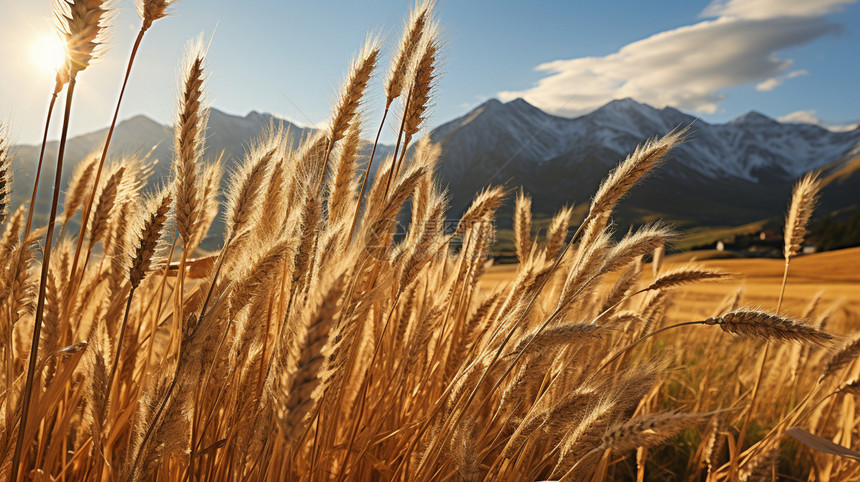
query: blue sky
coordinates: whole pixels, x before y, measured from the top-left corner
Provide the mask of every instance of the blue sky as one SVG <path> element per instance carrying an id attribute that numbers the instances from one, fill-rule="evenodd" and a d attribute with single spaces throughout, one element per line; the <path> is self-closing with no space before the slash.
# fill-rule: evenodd
<path id="1" fill-rule="evenodd" d="M 856 87 L 860 74 L 860 6 L 853 0 L 603 1 L 477 1 L 437 0 L 436 11 L 446 38 L 442 70 L 429 125 L 434 126 L 460 115 L 490 97 L 509 99 L 521 96 L 548 111 L 567 116 L 582 114 L 614 98 L 630 96 L 656 106 L 671 105 L 713 122 L 724 122 L 754 109 L 776 118 L 823 122 L 836 127 L 860 121 L 860 96 Z M 208 57 L 210 97 L 215 107 L 241 116 L 252 110 L 271 112 L 309 126 L 326 120 L 332 100 L 351 58 L 369 31 L 381 33 L 388 54 L 395 46 L 412 1 L 273 1 L 179 0 L 170 16 L 157 21 L 145 37 L 121 111 L 121 119 L 142 113 L 162 123 L 172 122 L 178 88 L 177 71 L 187 41 L 201 33 L 212 39 Z M 14 140 L 31 144 L 39 139 L 53 77 L 33 49 L 51 34 L 51 0 L 0 0 L 0 119 L 8 120 Z M 128 53 L 139 24 L 132 0 L 118 1 L 109 47 L 101 61 L 80 75 L 70 131 L 74 135 L 98 129 L 109 123 Z M 366 117 L 372 122 L 381 113 L 381 84 L 372 84 Z"/>

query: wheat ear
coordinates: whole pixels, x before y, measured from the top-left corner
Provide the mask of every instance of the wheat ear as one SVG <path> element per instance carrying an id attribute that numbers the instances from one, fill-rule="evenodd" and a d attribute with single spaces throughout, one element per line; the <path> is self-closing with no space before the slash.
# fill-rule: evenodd
<path id="1" fill-rule="evenodd" d="M 616 426 L 605 433 L 602 440 L 602 448 L 609 448 L 618 452 L 622 452 L 634 449 L 638 447 L 648 447 L 656 445 L 679 432 L 688 426 L 700 422 L 714 413 L 694 413 L 690 414 L 671 412 L 636 418 L 620 425 Z"/>
<path id="2" fill-rule="evenodd" d="M 357 115 L 351 123 L 340 151 L 339 157 L 329 184 L 328 209 L 328 217 L 330 224 L 346 216 L 348 208 L 352 201 L 351 197 L 354 193 L 354 186 L 358 157 L 358 150 L 360 142 L 361 126 L 361 118 Z"/>
<path id="3" fill-rule="evenodd" d="M 591 456 L 606 450 L 611 450 L 617 452 L 623 452 L 635 449 L 639 447 L 649 447 L 657 445 L 690 425 L 700 422 L 713 413 L 701 413 L 687 414 L 675 412 L 664 413 L 640 417 L 610 428 L 602 437 L 602 443 L 580 458 L 561 480 L 574 480 L 573 475 L 582 463 Z"/>
<path id="4" fill-rule="evenodd" d="M 363 49 L 354 61 L 349 75 L 340 94 L 329 129 L 329 140 L 323 160 L 322 169 L 319 174 L 317 190 L 321 187 L 327 173 L 328 162 L 335 143 L 343 138 L 358 111 L 367 85 L 376 66 L 380 50 L 379 41 L 375 36 L 368 38 Z"/>
<path id="5" fill-rule="evenodd" d="M 619 350 L 590 375 L 588 382 L 622 355 L 645 340 L 667 331 L 687 326 L 700 325 L 717 325 L 724 331 L 734 335 L 775 342 L 792 342 L 828 346 L 832 344 L 835 337 L 830 333 L 790 318 L 782 317 L 771 313 L 744 308 L 730 312 L 719 317 L 712 317 L 705 320 L 683 322 L 668 326 L 647 334 Z"/>
<path id="6" fill-rule="evenodd" d="M 687 265 L 671 270 L 657 277 L 644 291 L 668 289 L 684 285 L 706 281 L 712 281 L 728 279 L 735 276 L 731 274 L 693 265 Z"/>
<path id="7" fill-rule="evenodd" d="M 204 98 L 204 52 L 202 46 L 202 37 L 190 43 L 180 100 L 180 105 L 175 130 L 175 140 L 173 169 L 176 181 L 175 212 L 178 232 L 188 248 L 202 212 L 200 172 L 199 161 L 202 153 L 207 116 L 203 106 Z"/>
<path id="8" fill-rule="evenodd" d="M 432 13 L 433 1 L 424 1 L 419 7 L 412 10 L 403 32 L 397 54 L 392 61 L 385 85 L 386 101 L 386 110 L 395 99 L 399 97 L 402 93 L 410 64 L 421 42 L 428 19 Z"/>
<path id="9" fill-rule="evenodd" d="M 662 163 L 669 151 L 683 140 L 687 132 L 686 128 L 671 132 L 659 139 L 653 139 L 640 146 L 613 170 L 601 184 L 592 201 L 589 212 L 592 217 L 600 213 L 611 212 L 619 200 L 635 185 L 639 182 L 651 171 Z"/>
<path id="10" fill-rule="evenodd" d="M 63 212 L 61 216 L 64 227 L 83 204 L 86 194 L 91 190 L 94 171 L 99 160 L 97 152 L 93 152 L 82 161 L 78 165 L 69 183 L 67 192 L 63 207 Z"/>
<path id="11" fill-rule="evenodd" d="M 860 355 L 860 337 L 858 337 L 848 343 L 841 348 L 825 362 L 825 366 L 821 378 L 826 378 L 832 375 L 852 362 Z"/>
<path id="12" fill-rule="evenodd" d="M 136 0 L 138 13 L 142 20 L 141 30 L 145 31 L 149 29 L 155 20 L 165 17 L 168 13 L 168 8 L 177 0 Z"/>
<path id="13" fill-rule="evenodd" d="M 430 92 L 435 83 L 436 75 L 436 65 L 440 44 L 438 36 L 438 28 L 432 24 L 427 26 L 423 36 L 420 54 L 416 56 L 411 81 L 409 85 L 394 154 L 396 162 L 386 182 L 385 196 L 387 196 L 392 180 L 398 176 L 404 158 L 413 135 L 419 131 L 425 116 L 425 112 L 429 106 Z M 401 149 L 401 135 L 404 140 Z"/>
<path id="14" fill-rule="evenodd" d="M 531 226 L 532 222 L 531 201 L 530 197 L 521 192 L 517 195 L 515 206 L 514 225 L 515 243 L 516 255 L 520 263 L 524 262 L 531 252 Z"/>
<path id="15" fill-rule="evenodd" d="M 767 341 L 774 341 L 806 343 L 827 346 L 833 342 L 834 336 L 827 332 L 788 317 L 784 317 L 771 313 L 746 309 L 742 309 L 728 313 L 716 318 L 709 318 L 701 323 L 708 325 L 718 325 L 722 330 L 735 335 L 755 338 Z"/>
<path id="16" fill-rule="evenodd" d="M 66 39 L 66 45 L 69 76 L 73 79 L 81 71 L 85 70 L 101 53 L 106 34 L 106 22 L 110 16 L 109 11 L 112 6 L 111 2 L 107 0 L 63 0 L 60 4 L 65 6 L 64 11 L 57 12 L 61 20 L 62 29 Z"/>
<path id="17" fill-rule="evenodd" d="M 114 359 L 106 387 L 109 394 L 111 393 L 117 369 L 121 360 L 121 355 L 132 299 L 135 291 L 148 273 L 158 246 L 171 204 L 171 193 L 169 188 L 158 197 L 149 202 L 148 216 L 145 220 L 138 234 L 133 258 L 130 266 L 128 276 L 130 288 L 121 326 Z"/>
<path id="18" fill-rule="evenodd" d="M 392 102 L 401 95 L 407 74 L 407 70 L 420 43 L 432 5 L 432 0 L 425 0 L 419 7 L 412 10 L 409 19 L 402 35 L 397 55 L 393 59 L 385 85 L 386 101 L 384 110 L 359 191 L 351 225 L 348 232 L 348 237 L 351 241 L 358 218 L 363 197 L 383 127 Z"/>
<path id="19" fill-rule="evenodd" d="M 234 175 L 231 183 L 233 187 L 230 191 L 227 202 L 227 218 L 225 236 L 228 238 L 236 233 L 253 224 L 259 212 L 259 199 L 266 179 L 270 173 L 270 166 L 276 152 L 276 148 L 260 147 L 252 151 L 246 158 L 242 166 Z"/>
<path id="20" fill-rule="evenodd" d="M 5 222 L 11 200 L 12 184 L 12 171 L 13 167 L 12 158 L 9 151 L 10 150 L 9 143 L 6 136 L 6 128 L 0 123 L 0 224 Z"/>
<path id="21" fill-rule="evenodd" d="M 547 231 L 546 238 L 547 251 L 546 255 L 547 259 L 554 259 L 563 246 L 568 234 L 571 216 L 573 211 L 572 206 L 566 206 L 559 210 L 553 218 L 550 226 Z"/>
<path id="22" fill-rule="evenodd" d="M 817 173 L 809 173 L 798 182 L 794 189 L 791 203 L 785 225 L 785 237 L 784 256 L 787 260 L 798 253 L 805 237 L 807 226 L 816 205 L 821 183 Z"/>

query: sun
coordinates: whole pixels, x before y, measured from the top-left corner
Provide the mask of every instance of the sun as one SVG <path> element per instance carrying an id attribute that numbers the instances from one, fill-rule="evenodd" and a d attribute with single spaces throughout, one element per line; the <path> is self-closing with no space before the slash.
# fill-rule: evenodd
<path id="1" fill-rule="evenodd" d="M 38 39 L 32 44 L 31 51 L 31 60 L 35 65 L 44 70 L 50 72 L 54 72 L 60 68 L 65 58 L 65 47 L 62 41 L 56 36 L 47 35 Z"/>

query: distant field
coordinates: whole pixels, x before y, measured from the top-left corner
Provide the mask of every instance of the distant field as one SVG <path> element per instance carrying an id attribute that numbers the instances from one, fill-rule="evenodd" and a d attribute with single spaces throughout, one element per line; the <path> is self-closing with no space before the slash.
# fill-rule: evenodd
<path id="1" fill-rule="evenodd" d="M 842 303 L 837 312 L 846 316 L 838 318 L 845 321 L 852 326 L 832 326 L 834 330 L 844 332 L 855 331 L 860 320 L 860 247 L 822 253 L 799 257 L 792 261 L 784 301 L 784 311 L 788 314 L 799 315 L 807 304 L 819 291 L 823 291 L 821 308 L 826 310 L 836 302 Z M 725 296 L 735 291 L 738 285 L 745 286 L 745 305 L 758 305 L 770 309 L 775 308 L 778 297 L 784 264 L 781 259 L 712 259 L 699 262 L 706 266 L 736 273 L 741 277 L 737 282 L 702 284 L 691 287 L 678 294 L 672 316 L 677 317 L 707 313 Z M 676 257 L 669 257 L 668 262 L 683 262 L 683 254 Z"/>
<path id="2" fill-rule="evenodd" d="M 784 264 L 782 259 L 751 259 L 747 258 L 721 259 L 727 253 L 709 250 L 688 252 L 668 256 L 664 265 L 665 269 L 692 261 L 708 267 L 738 274 L 738 279 L 721 283 L 706 283 L 693 286 L 678 292 L 670 316 L 677 319 L 710 314 L 723 298 L 742 286 L 746 289 L 743 304 L 772 309 L 776 307 Z M 817 292 L 823 291 L 821 309 L 826 309 L 837 301 L 842 305 L 838 311 L 860 325 L 860 247 L 802 256 L 794 259 L 791 265 L 785 296 L 784 312 L 797 315 Z M 511 280 L 515 275 L 517 264 L 494 266 L 484 278 L 490 285 Z M 644 270 L 649 278 L 652 271 L 649 264 Z M 614 281 L 614 276 L 607 279 Z"/>

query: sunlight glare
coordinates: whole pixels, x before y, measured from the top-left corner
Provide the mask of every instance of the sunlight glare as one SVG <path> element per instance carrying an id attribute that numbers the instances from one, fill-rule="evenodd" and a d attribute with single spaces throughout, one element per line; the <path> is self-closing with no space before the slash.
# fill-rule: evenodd
<path id="1" fill-rule="evenodd" d="M 44 70 L 50 72 L 54 72 L 60 68 L 65 58 L 65 47 L 61 39 L 55 36 L 47 35 L 34 42 L 31 51 L 31 60 L 35 65 Z"/>

